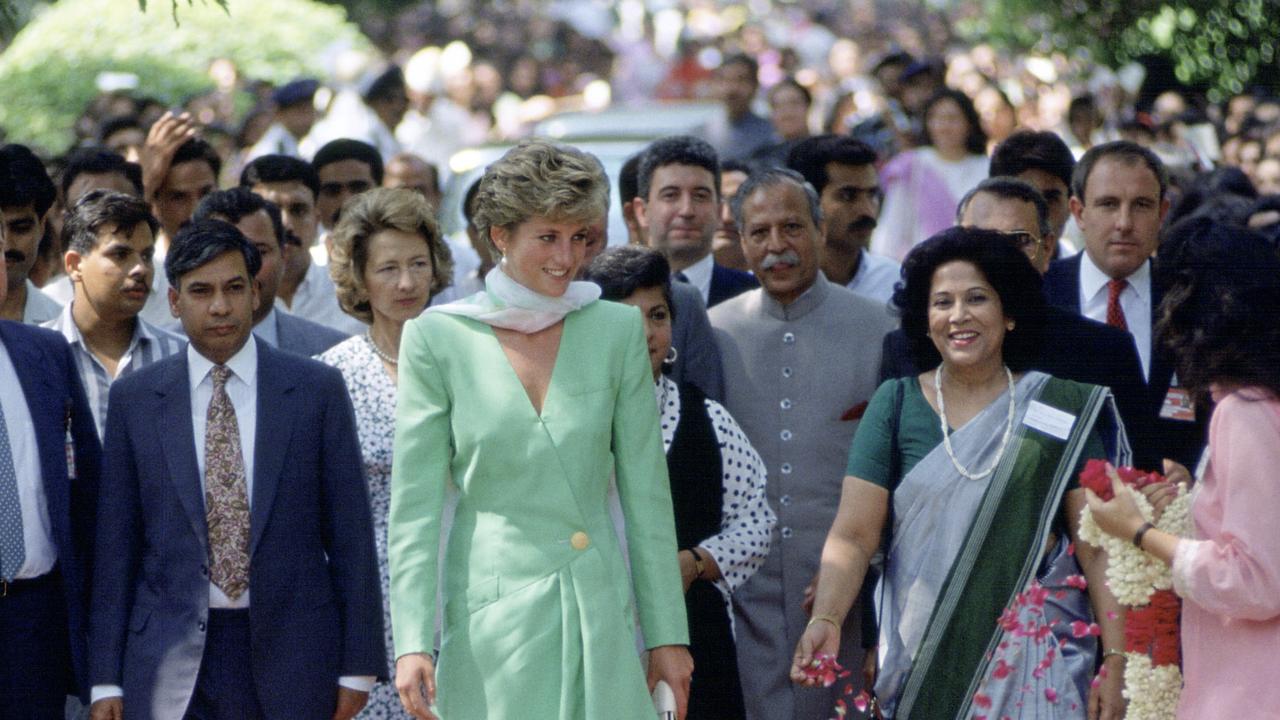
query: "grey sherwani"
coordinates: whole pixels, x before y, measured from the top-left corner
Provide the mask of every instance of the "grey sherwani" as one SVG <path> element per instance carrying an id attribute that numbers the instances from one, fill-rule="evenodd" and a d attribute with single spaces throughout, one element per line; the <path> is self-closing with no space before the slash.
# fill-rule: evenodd
<path id="1" fill-rule="evenodd" d="M 790 661 L 807 619 L 801 608 L 804 590 L 818 570 L 821 551 L 838 506 L 848 453 L 857 422 L 877 385 L 883 336 L 898 325 L 883 303 L 865 298 L 827 281 L 820 273 L 813 287 L 787 307 L 757 288 L 712 308 L 710 315 L 723 365 L 726 405 L 766 463 L 769 480 L 766 495 L 778 518 L 771 550 L 763 567 L 734 594 L 737 650 L 749 720 L 806 720 L 831 718 L 836 699 L 848 681 L 860 686 L 860 613 L 855 605 L 844 626 L 840 662 L 853 673 L 830 690 L 798 688 L 788 679 Z"/>

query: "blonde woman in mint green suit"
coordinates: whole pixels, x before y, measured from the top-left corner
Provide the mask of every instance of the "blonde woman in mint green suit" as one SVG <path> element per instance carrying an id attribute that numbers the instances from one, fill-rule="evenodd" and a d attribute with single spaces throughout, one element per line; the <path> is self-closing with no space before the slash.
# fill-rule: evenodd
<path id="1" fill-rule="evenodd" d="M 571 281 L 584 259 L 588 226 L 604 215 L 607 183 L 596 159 L 578 151 L 536 141 L 518 146 L 486 172 L 476 201 L 476 222 L 504 257 L 487 279 L 485 291 L 408 322 L 402 339 L 389 531 L 392 624 L 397 657 L 396 684 L 407 709 L 419 718 L 441 718 L 653 719 L 649 688 L 660 678 L 673 687 L 682 713 L 692 672 L 668 481 L 640 316 L 634 309 L 598 300 L 598 286 Z M 609 479 L 614 472 L 624 515 L 631 567 L 629 574 L 607 507 Z M 440 521 L 447 484 L 456 485 L 458 500 L 445 552 L 440 546 Z M 634 648 L 636 609 L 649 655 L 648 679 Z M 431 658 L 436 613 L 444 613 L 438 673 Z M 442 564 L 444 608 L 436 608 L 438 567 Z"/>

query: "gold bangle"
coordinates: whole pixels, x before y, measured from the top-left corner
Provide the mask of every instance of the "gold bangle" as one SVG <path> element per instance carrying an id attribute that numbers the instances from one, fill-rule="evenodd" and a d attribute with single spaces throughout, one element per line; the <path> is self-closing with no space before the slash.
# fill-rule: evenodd
<path id="1" fill-rule="evenodd" d="M 1123 651 L 1117 650 L 1112 649 L 1104 652 L 1102 658 L 1104 662 L 1108 658 L 1114 656 L 1119 657 L 1127 660 L 1127 655 Z"/>
<path id="2" fill-rule="evenodd" d="M 824 621 L 829 623 L 838 630 L 840 629 L 840 623 L 833 616 L 814 614 L 806 624 L 806 629 L 818 622 Z"/>

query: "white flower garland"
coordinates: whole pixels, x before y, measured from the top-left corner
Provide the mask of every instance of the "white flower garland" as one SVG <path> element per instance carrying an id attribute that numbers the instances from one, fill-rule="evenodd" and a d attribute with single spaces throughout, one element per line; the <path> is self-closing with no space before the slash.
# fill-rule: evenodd
<path id="1" fill-rule="evenodd" d="M 1172 587 L 1172 574 L 1169 565 L 1136 547 L 1128 539 L 1118 538 L 1101 531 L 1087 506 L 1081 512 L 1080 539 L 1104 550 L 1108 557 L 1106 583 L 1121 604 L 1133 607 L 1146 605 L 1155 590 L 1166 590 Z M 1126 652 L 1123 695 L 1129 702 L 1125 720 L 1171 720 L 1175 716 L 1182 685 L 1181 673 L 1177 665 L 1154 666 L 1145 654 Z M 1185 485 L 1178 485 L 1176 498 L 1167 506 L 1154 527 L 1179 537 L 1190 537 L 1192 529 L 1190 513 L 1191 497 Z M 1127 486 L 1122 490 L 1132 495 L 1145 521 L 1151 522 L 1155 510 L 1142 493 Z"/>

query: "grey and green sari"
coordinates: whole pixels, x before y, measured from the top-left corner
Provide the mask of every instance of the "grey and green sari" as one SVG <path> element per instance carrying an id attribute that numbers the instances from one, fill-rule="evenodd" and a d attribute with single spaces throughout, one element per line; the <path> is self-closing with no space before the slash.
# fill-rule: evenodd
<path id="1" fill-rule="evenodd" d="M 936 720 L 974 717 L 1083 718 L 1093 666 L 1093 638 L 1073 638 L 1070 622 L 1090 619 L 1087 594 L 1066 584 L 1065 577 L 1079 572 L 1063 530 L 1061 503 L 1090 438 L 1102 427 L 1108 428 L 1102 443 L 1113 460 L 1127 460 L 1128 446 L 1108 389 L 1058 379 L 1031 371 L 1015 383 L 1014 432 L 994 472 L 977 481 L 960 476 L 941 444 L 918 462 L 893 490 L 893 527 L 879 599 L 881 624 L 880 669 L 875 689 L 888 717 Z M 1007 392 L 951 436 L 954 455 L 971 472 L 990 467 L 1000 446 L 1008 411 Z M 1025 637 L 1004 631 L 997 620 L 1034 581 L 1051 589 L 1044 608 L 1020 611 L 1043 615 L 1046 625 L 1056 620 L 1053 637 Z M 1065 413 L 1074 420 L 1052 433 L 1039 429 L 1046 407 Z M 1049 642 L 1056 645 L 1053 662 L 1040 668 Z M 974 697 L 981 692 L 984 706 L 975 708 Z M 1001 660 L 1000 683 L 991 679 Z"/>

